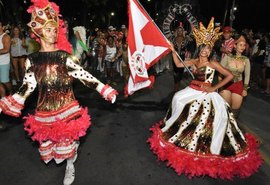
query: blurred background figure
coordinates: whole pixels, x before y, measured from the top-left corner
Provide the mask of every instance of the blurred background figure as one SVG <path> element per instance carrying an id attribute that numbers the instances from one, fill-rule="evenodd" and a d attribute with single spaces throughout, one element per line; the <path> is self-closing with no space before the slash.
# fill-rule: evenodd
<path id="1" fill-rule="evenodd" d="M 80 65 L 84 59 L 85 56 L 83 56 L 84 51 L 87 52 L 89 51 L 89 49 L 86 44 L 86 30 L 84 26 L 77 26 L 73 28 L 75 39 L 75 47 L 73 47 L 73 52 L 72 54 L 76 57 L 79 62 Z"/>
<path id="2" fill-rule="evenodd" d="M 10 73 L 10 54 L 11 40 L 9 35 L 5 32 L 5 28 L 6 24 L 1 20 L 0 21 L 0 76 L 1 92 L 1 96 L 4 96 L 10 93 L 11 93 L 12 86 L 11 85 L 9 75 L 10 77 L 9 71 Z"/>
<path id="3" fill-rule="evenodd" d="M 221 48 L 220 50 L 222 54 L 221 59 L 226 55 L 232 54 L 231 53 L 234 47 L 234 39 L 232 37 L 232 28 L 229 26 L 225 26 L 223 29 L 223 39 L 224 39 L 222 43 Z"/>
<path id="4" fill-rule="evenodd" d="M 18 26 L 14 26 L 11 32 L 11 50 L 12 64 L 14 72 L 16 82 L 19 83 L 20 83 L 24 75 L 24 70 L 25 62 L 27 54 L 26 49 L 27 47 L 25 37 L 22 32 L 20 27 Z"/>
<path id="5" fill-rule="evenodd" d="M 9 76 L 10 68 L 10 48 L 11 42 L 10 37 L 5 31 L 6 25 L 4 21 L 2 20 L 0 20 L 0 98 L 5 96 L 11 93 L 12 86 L 11 85 Z M 3 120 L 3 116 L 1 114 L 0 116 L 0 131 L 5 129 L 6 128 L 5 124 Z"/>
<path id="6" fill-rule="evenodd" d="M 250 63 L 249 58 L 246 58 L 248 57 L 242 55 L 242 54 L 246 48 L 246 42 L 245 38 L 241 35 L 235 39 L 234 50 L 232 51 L 232 55 L 228 56 L 229 55 L 225 55 L 221 61 L 221 65 L 227 69 L 232 73 L 234 77 L 232 81 L 225 85 L 223 89 L 220 93 L 220 94 L 226 101 L 230 106 L 235 117 L 236 118 L 238 118 L 240 108 L 242 104 L 243 100 L 244 97 L 247 96 L 247 91 L 249 87 L 250 73 Z"/>
<path id="7" fill-rule="evenodd" d="M 31 37 L 32 33 L 33 34 L 31 29 L 29 28 L 25 39 L 26 41 L 26 45 L 27 55 L 31 54 L 32 53 L 36 52 L 40 50 L 40 45 L 36 40 Z"/>

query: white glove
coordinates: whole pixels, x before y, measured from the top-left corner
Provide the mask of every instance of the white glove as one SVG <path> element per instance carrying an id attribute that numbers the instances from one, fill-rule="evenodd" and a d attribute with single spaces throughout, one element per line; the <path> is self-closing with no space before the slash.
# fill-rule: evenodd
<path id="1" fill-rule="evenodd" d="M 116 95 L 113 95 L 112 98 L 111 103 L 113 104 L 116 100 Z"/>
<path id="2" fill-rule="evenodd" d="M 103 84 L 99 86 L 98 85 L 97 89 L 100 93 L 105 99 L 105 100 L 110 101 L 112 102 L 110 103 L 114 103 L 116 99 L 116 95 L 118 95 L 118 92 L 110 86 L 107 84 L 105 85 Z"/>

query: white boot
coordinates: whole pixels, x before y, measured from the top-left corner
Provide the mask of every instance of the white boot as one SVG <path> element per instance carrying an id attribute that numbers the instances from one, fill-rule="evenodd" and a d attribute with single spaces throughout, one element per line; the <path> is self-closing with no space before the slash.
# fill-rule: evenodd
<path id="1" fill-rule="evenodd" d="M 68 159 L 67 162 L 67 164 L 65 172 L 65 176 L 63 182 L 64 185 L 70 185 L 74 182 L 75 178 L 75 168 L 73 164 L 73 157 L 72 159 Z"/>
<path id="2" fill-rule="evenodd" d="M 76 149 L 75 154 L 73 158 L 73 164 L 76 160 L 78 155 L 78 149 L 80 142 L 78 140 L 76 143 Z"/>

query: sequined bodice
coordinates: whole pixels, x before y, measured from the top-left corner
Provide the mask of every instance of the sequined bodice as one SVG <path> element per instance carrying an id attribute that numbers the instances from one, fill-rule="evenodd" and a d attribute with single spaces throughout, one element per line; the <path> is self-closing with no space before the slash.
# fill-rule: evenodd
<path id="1" fill-rule="evenodd" d="M 72 87 L 72 77 L 68 75 L 68 70 L 65 64 L 66 60 L 68 56 L 68 53 L 61 51 L 56 51 L 54 52 L 37 52 L 30 55 L 29 54 L 29 58 L 32 64 L 32 71 L 34 72 L 36 80 L 38 84 L 38 89 L 39 93 L 37 109 L 39 111 L 45 111 L 56 110 L 70 102 L 74 100 L 74 97 Z"/>
<path id="2" fill-rule="evenodd" d="M 196 66 L 193 70 L 193 72 L 195 79 L 193 80 L 195 80 L 203 82 L 212 84 L 214 76 L 215 70 L 212 68 L 208 66 L 203 66 L 205 67 L 196 68 Z"/>
<path id="3" fill-rule="evenodd" d="M 238 57 L 233 55 L 231 56 L 224 57 L 223 62 L 222 60 L 222 65 L 230 71 L 234 76 L 233 82 L 237 82 L 242 80 L 242 75 L 245 70 L 247 63 L 249 62 L 247 57 L 243 56 Z"/>

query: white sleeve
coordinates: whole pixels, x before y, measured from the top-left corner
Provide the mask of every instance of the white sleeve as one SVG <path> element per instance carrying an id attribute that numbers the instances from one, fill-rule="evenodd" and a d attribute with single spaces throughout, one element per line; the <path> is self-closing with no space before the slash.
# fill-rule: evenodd
<path id="1" fill-rule="evenodd" d="M 105 99 L 112 102 L 112 104 L 115 100 L 116 99 L 117 91 L 108 85 L 108 84 L 106 85 L 101 82 L 91 74 L 87 71 L 84 70 L 81 66 L 77 64 L 69 57 L 68 56 L 66 63 L 67 68 L 68 66 L 68 74 L 73 77 L 79 79 L 82 83 L 88 87 L 96 89 Z"/>

